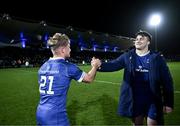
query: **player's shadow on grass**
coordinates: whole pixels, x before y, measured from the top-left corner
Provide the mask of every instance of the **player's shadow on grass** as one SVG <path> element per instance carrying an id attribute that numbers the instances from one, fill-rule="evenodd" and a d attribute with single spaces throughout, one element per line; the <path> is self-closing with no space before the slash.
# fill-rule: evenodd
<path id="1" fill-rule="evenodd" d="M 122 117 L 117 114 L 118 102 L 119 101 L 117 101 L 111 97 L 106 94 L 103 94 L 101 98 L 99 100 L 100 104 L 101 104 L 103 116 L 105 126 L 106 125 L 128 125 L 129 123 L 129 119 L 125 118 Z"/>
<path id="2" fill-rule="evenodd" d="M 106 94 L 103 94 L 102 96 L 92 101 L 87 102 L 82 110 L 85 110 L 89 108 L 87 107 L 100 105 L 101 107 L 102 115 L 96 115 L 99 116 L 103 116 L 103 124 L 101 125 L 129 125 L 130 123 L 129 124 L 129 119 L 121 117 L 117 114 L 118 102 L 119 101 L 117 101 L 111 97 Z M 86 117 L 82 117 L 85 118 L 81 120 L 85 120 L 81 122 L 81 125 L 89 125 L 91 123 Z M 81 111 L 77 109 L 79 108 L 76 108 L 76 112 L 79 111 Z M 75 123 L 70 123 L 73 124 L 77 124 Z M 94 118 L 96 118 L 95 116 Z"/>
<path id="3" fill-rule="evenodd" d="M 67 111 L 70 123 L 71 124 L 76 125 L 77 124 L 76 121 L 76 116 L 78 112 L 79 110 L 80 112 L 79 108 L 80 108 L 79 104 L 77 100 L 73 100 L 71 104 L 67 107 Z"/>

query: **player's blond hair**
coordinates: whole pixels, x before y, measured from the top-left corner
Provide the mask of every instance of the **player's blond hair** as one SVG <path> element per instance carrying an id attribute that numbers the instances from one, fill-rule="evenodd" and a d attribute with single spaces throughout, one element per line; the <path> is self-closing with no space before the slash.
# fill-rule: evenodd
<path id="1" fill-rule="evenodd" d="M 70 40 L 68 36 L 64 34 L 59 33 L 55 33 L 52 38 L 51 36 L 48 41 L 48 46 L 53 50 L 55 50 L 60 47 L 66 47 L 70 42 Z"/>

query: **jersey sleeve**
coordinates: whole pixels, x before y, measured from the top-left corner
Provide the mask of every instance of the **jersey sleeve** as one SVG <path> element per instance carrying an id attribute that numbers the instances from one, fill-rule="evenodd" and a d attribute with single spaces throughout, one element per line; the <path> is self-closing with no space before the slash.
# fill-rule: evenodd
<path id="1" fill-rule="evenodd" d="M 68 75 L 73 79 L 79 82 L 83 82 L 82 81 L 86 73 L 79 69 L 79 67 L 73 64 L 71 64 L 68 70 Z"/>

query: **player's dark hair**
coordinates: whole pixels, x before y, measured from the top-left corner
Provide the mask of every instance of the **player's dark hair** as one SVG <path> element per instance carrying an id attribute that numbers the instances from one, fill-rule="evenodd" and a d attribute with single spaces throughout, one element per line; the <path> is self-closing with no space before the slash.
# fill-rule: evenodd
<path id="1" fill-rule="evenodd" d="M 147 37 L 150 42 L 152 41 L 152 35 L 146 31 L 143 31 L 141 30 L 134 35 L 137 37 L 139 35 L 143 36 L 144 38 L 144 36 Z"/>

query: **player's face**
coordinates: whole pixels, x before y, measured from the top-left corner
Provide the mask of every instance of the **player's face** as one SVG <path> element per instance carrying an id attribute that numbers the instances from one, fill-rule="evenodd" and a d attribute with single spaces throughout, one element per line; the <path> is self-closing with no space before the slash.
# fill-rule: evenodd
<path id="1" fill-rule="evenodd" d="M 64 46 L 64 50 L 65 56 L 66 58 L 70 57 L 70 51 L 71 53 L 70 44 L 68 44 L 65 48 Z"/>
<path id="2" fill-rule="evenodd" d="M 135 43 L 135 48 L 139 50 L 145 50 L 143 49 L 148 48 L 148 46 L 150 43 L 147 37 L 144 36 L 144 37 L 140 35 L 139 34 L 136 38 L 135 42 L 134 45 Z"/>

